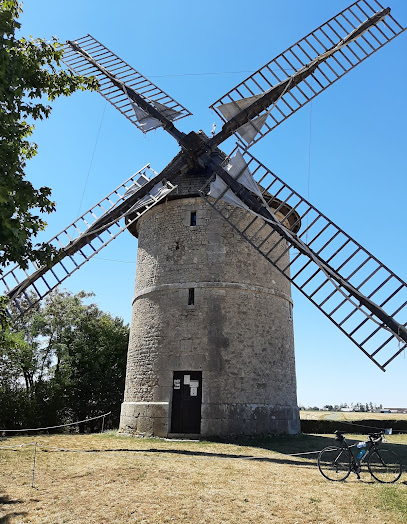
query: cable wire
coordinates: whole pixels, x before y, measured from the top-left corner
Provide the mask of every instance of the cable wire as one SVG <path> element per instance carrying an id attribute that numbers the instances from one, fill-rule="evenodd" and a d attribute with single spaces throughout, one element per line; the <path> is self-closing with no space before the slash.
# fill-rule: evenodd
<path id="1" fill-rule="evenodd" d="M 82 193 L 81 199 L 79 205 L 77 214 L 79 217 L 81 209 L 86 189 L 93 163 L 97 146 L 104 117 L 107 105 L 107 99 L 106 99 L 99 126 L 91 158 L 90 163 Z"/>

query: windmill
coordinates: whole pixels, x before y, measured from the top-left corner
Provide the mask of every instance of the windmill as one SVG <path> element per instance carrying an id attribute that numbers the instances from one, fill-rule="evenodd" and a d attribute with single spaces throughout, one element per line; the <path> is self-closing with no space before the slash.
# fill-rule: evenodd
<path id="1" fill-rule="evenodd" d="M 406 347 L 407 284 L 255 158 L 248 149 L 336 81 L 404 30 L 377 1 L 358 0 L 255 72 L 211 106 L 224 123 L 219 132 L 208 138 L 203 132 L 184 134 L 173 123 L 189 115 L 189 111 L 89 35 L 67 43 L 64 62 L 75 72 L 98 77 L 101 94 L 144 133 L 162 127 L 178 142 L 181 151 L 160 174 L 145 166 L 50 241 L 61 250 L 48 267 L 32 267 L 25 273 L 14 267 L 1 278 L 6 291 L 22 314 L 128 228 L 139 240 L 136 286 L 126 386 L 121 425 L 123 430 L 166 436 L 169 432 L 194 434 L 298 432 L 290 285 L 294 285 L 382 370 Z M 239 141 L 235 150 L 226 154 L 218 147 L 233 135 Z M 175 314 L 176 323 L 168 323 Z"/>

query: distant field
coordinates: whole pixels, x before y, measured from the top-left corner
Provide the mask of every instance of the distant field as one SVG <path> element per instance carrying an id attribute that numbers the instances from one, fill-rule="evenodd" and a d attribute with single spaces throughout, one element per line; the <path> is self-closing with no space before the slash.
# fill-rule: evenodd
<path id="1" fill-rule="evenodd" d="M 391 413 L 381 413 L 359 412 L 343 412 L 321 411 L 306 411 L 300 410 L 300 418 L 303 420 L 333 420 L 342 421 L 373 420 L 402 420 L 407 421 L 407 414 Z"/>
<path id="2" fill-rule="evenodd" d="M 232 443 L 171 441 L 125 437 L 111 432 L 97 435 L 66 435 L 15 437 L 0 439 L 0 446 L 12 446 L 0 451 L 0 522 L 9 523 L 126 523 L 130 522 L 160 524 L 165 523 L 298 523 L 391 524 L 407 522 L 407 476 L 405 472 L 397 485 L 382 485 L 373 481 L 365 470 L 359 482 L 353 474 L 345 483 L 331 483 L 321 476 L 316 466 L 316 455 L 291 456 L 295 453 L 318 450 L 333 442 L 329 436 L 307 435 L 240 441 Z M 387 445 L 395 450 L 407 465 L 407 435 L 391 435 Z M 38 442 L 35 476 L 35 487 L 31 488 L 34 446 L 16 447 L 14 446 Z M 356 442 L 360 435 L 351 435 Z"/>

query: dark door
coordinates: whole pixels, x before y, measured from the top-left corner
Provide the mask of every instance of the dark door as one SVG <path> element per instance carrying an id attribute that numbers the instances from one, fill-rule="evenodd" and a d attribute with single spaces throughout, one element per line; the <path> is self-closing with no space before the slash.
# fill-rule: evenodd
<path id="1" fill-rule="evenodd" d="M 202 386 L 202 371 L 174 371 L 173 378 L 173 393 L 172 404 L 171 427 L 171 433 L 200 434 L 201 416 Z"/>

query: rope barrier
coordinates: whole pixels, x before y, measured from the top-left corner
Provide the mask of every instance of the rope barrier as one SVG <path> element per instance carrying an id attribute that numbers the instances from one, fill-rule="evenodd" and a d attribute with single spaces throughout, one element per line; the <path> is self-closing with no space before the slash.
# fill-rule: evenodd
<path id="1" fill-rule="evenodd" d="M 296 453 L 288 453 L 288 455 L 293 456 L 298 456 L 312 454 L 320 453 L 320 452 L 324 450 L 319 450 L 315 451 L 306 452 Z M 356 445 L 358 444 L 353 444 L 347 447 L 349 447 L 350 448 L 358 446 Z"/>
<path id="2" fill-rule="evenodd" d="M 66 448 L 60 448 L 53 446 L 49 446 L 38 444 L 38 447 L 47 450 L 52 450 L 58 452 L 87 453 L 117 452 L 121 452 L 125 450 L 122 449 L 106 449 L 78 450 Z M 317 450 L 313 451 L 297 453 L 286 453 L 278 452 L 278 453 L 291 456 L 299 456 L 319 453 L 323 450 Z M 34 441 L 33 443 L 23 444 L 12 446 L 8 446 L 0 447 L 0 449 L 14 449 L 19 447 L 28 446 L 32 446 L 36 444 Z M 255 460 L 260 458 L 264 459 L 269 458 L 264 456 L 254 457 L 234 456 L 236 457 L 225 457 L 228 458 L 233 458 L 249 460 Z M 130 449 L 125 451 L 131 451 L 141 453 L 149 450 L 132 450 Z M 355 444 L 348 447 L 354 447 L 357 445 Z"/>
<path id="3" fill-rule="evenodd" d="M 10 449 L 21 448 L 25 446 L 33 446 L 37 443 L 33 442 L 32 443 L 22 444 L 17 444 L 13 446 L 4 446 L 0 447 L 0 449 Z"/>
<path id="4" fill-rule="evenodd" d="M 0 447 L 0 449 L 11 449 L 20 448 L 24 446 L 35 446 L 35 457 L 36 455 L 37 449 L 46 452 L 49 450 L 54 452 L 87 453 L 119 453 L 123 454 L 123 451 L 138 453 L 149 453 L 148 449 L 144 450 L 120 449 L 101 449 L 81 450 L 65 448 L 60 448 L 53 446 L 47 446 L 34 441 L 33 443 Z M 173 455 L 169 456 L 154 456 L 152 454 L 139 456 L 138 459 L 156 459 L 179 460 L 210 460 L 217 459 L 240 460 L 270 460 L 271 456 L 241 456 L 237 455 L 233 456 L 221 456 L 217 455 L 211 456 L 199 456 L 177 457 Z M 278 454 L 292 456 L 300 456 L 320 453 L 322 450 L 313 451 L 298 453 L 287 453 L 277 452 Z M 158 454 L 161 451 L 165 454 L 165 450 L 157 450 Z M 35 465 L 34 463 L 33 469 L 35 469 Z"/>
<path id="5" fill-rule="evenodd" d="M 125 451 L 129 452 L 140 453 L 151 452 L 151 450 L 123 449 L 124 448 L 112 449 L 96 449 L 84 450 L 65 448 L 61 448 L 54 446 L 49 446 L 38 443 L 38 448 L 45 450 L 51 450 L 57 452 L 86 453 L 102 453 L 121 452 Z M 240 455 L 221 457 L 216 455 L 213 457 L 193 457 L 198 459 L 207 458 L 225 458 L 230 459 L 251 460 L 268 459 L 271 457 L 265 456 L 238 456 Z M 280 454 L 292 456 L 300 456 L 320 453 L 322 450 L 307 451 L 309 452 L 292 453 L 276 452 Z M 164 454 L 167 451 L 158 449 L 153 451 L 159 453 L 161 450 Z M 37 443 L 26 444 L 20 445 L 20 447 L 26 445 L 34 445 Z M 357 446 L 354 444 L 349 446 L 349 448 Z M 172 458 L 170 457 L 154 457 L 157 458 Z M 8 448 L 13 448 L 13 446 L 8 446 Z M 191 456 L 186 458 L 191 459 Z M 18 445 L 14 447 L 19 447 Z M 182 451 L 180 451 L 181 455 Z"/>
<path id="6" fill-rule="evenodd" d="M 384 427 L 379 427 L 369 426 L 358 424 L 350 421 L 325 419 L 325 420 L 338 423 L 339 424 L 347 424 L 353 426 L 360 427 L 382 431 L 383 431 Z M 392 428 L 392 433 L 406 433 L 406 430 L 393 430 Z"/>
<path id="7" fill-rule="evenodd" d="M 66 427 L 83 423 L 105 417 L 111 414 L 111 410 L 107 413 L 94 417 L 83 420 L 65 424 L 53 426 L 38 428 L 13 429 L 0 429 L 0 432 L 17 432 L 38 431 Z"/>
<path id="8" fill-rule="evenodd" d="M 221 456 L 217 455 L 211 456 L 191 456 L 185 457 L 165 456 L 159 456 L 145 455 L 137 458 L 171 459 L 180 460 L 196 460 L 209 459 L 207 460 L 218 459 L 257 460 L 269 460 L 271 456 L 241 456 L 237 455 L 231 456 Z M 81 450 L 42 445 L 43 444 L 38 444 L 38 448 L 40 448 L 44 451 L 51 450 L 55 452 L 87 453 L 121 453 L 124 451 L 138 453 L 151 453 L 149 449 L 144 450 L 130 449 L 99 449 Z M 278 454 L 292 456 L 300 456 L 320 453 L 323 450 L 316 450 L 314 451 L 295 453 L 289 453 L 277 452 Z M 153 450 L 158 453 L 163 452 L 165 454 L 166 450 Z M 355 444 L 349 447 L 357 446 Z M 180 451 L 181 455 L 184 452 Z"/>

